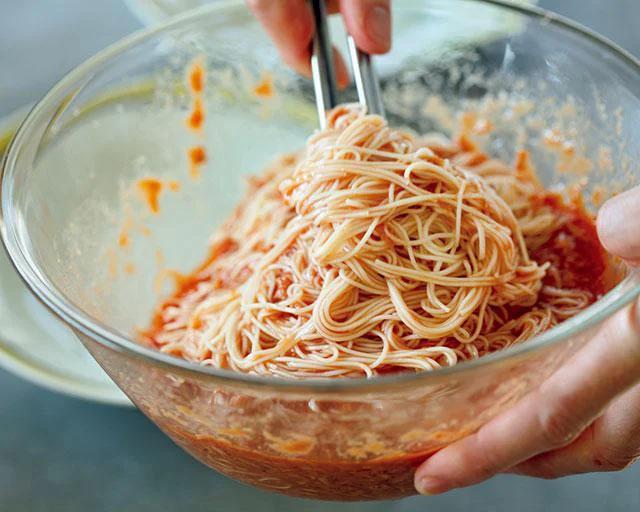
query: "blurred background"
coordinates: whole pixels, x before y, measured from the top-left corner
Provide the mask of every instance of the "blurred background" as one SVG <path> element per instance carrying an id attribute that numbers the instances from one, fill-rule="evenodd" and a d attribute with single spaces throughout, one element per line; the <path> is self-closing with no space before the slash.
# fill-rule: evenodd
<path id="1" fill-rule="evenodd" d="M 132 409 L 97 404 L 48 391 L 27 382 L 0 368 L 0 511 L 222 511 L 402 511 L 515 510 L 519 512 L 577 510 L 585 512 L 606 510 L 610 512 L 640 510 L 640 465 L 621 473 L 577 476 L 549 482 L 504 475 L 474 488 L 456 491 L 442 497 L 418 497 L 390 503 L 362 504 L 331 504 L 292 499 L 252 489 L 213 473 L 181 451 L 141 414 Z M 39 99 L 58 79 L 95 52 L 158 18 L 163 8 L 176 11 L 182 4 L 197 5 L 206 0 L 0 0 L 0 119 Z M 539 5 L 572 18 L 603 34 L 640 57 L 640 36 L 637 31 L 640 8 L 639 0 L 539 0 Z"/>

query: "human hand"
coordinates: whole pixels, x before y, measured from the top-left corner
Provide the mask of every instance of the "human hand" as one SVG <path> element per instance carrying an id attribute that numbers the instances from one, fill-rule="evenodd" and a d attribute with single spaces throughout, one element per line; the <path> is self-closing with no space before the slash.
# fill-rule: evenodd
<path id="1" fill-rule="evenodd" d="M 415 476 L 416 489 L 423 494 L 438 494 L 484 481 L 499 473 L 514 473 L 549 479 L 580 473 L 622 470 L 640 458 L 640 300 L 610 317 L 595 337 L 538 389 L 527 396 L 516 406 L 485 425 L 476 433 L 436 453 L 419 467 Z M 640 264 L 640 187 L 636 187 L 607 202 L 598 214 L 598 230 L 601 241 L 607 250 L 633 264 Z"/>
<path id="2" fill-rule="evenodd" d="M 314 31 L 312 12 L 308 0 L 248 0 L 249 6 L 275 43 L 284 61 L 301 74 L 311 77 L 310 63 L 311 47 Z M 341 12 L 349 34 L 353 36 L 358 47 L 367 53 L 376 54 L 386 53 L 391 48 L 391 27 L 390 0 L 327 0 L 327 9 L 329 13 Z M 349 74 L 343 59 L 334 48 L 336 74 L 339 87 L 345 87 L 349 81 Z"/>

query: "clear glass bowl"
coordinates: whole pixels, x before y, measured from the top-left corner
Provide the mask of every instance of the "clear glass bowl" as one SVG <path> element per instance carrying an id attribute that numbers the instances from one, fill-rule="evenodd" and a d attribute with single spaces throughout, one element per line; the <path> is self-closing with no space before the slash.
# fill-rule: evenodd
<path id="1" fill-rule="evenodd" d="M 412 471 L 431 453 L 472 432 L 538 386 L 597 331 L 602 322 L 640 293 L 639 274 L 614 263 L 622 282 L 588 310 L 530 342 L 451 369 L 369 380 L 285 381 L 220 371 L 163 355 L 135 342 L 135 330 L 148 324 L 158 297 L 156 274 L 166 266 L 188 272 L 205 257 L 208 236 L 242 195 L 242 176 L 256 172 L 277 154 L 299 148 L 316 125 L 312 87 L 280 64 L 274 48 L 240 1 L 203 8 L 109 48 L 70 74 L 37 105 L 20 128 L 5 159 L 2 183 L 2 236 L 14 265 L 35 295 L 75 331 L 87 348 L 132 401 L 177 443 L 210 467 L 256 486 L 297 496 L 345 500 L 382 499 L 413 494 Z M 510 160 L 519 146 L 529 148 L 547 186 L 580 185 L 593 204 L 639 181 L 634 162 L 640 161 L 640 66 L 631 56 L 583 29 L 542 12 L 490 2 L 454 0 L 407 0 L 394 3 L 395 45 L 390 55 L 378 59 L 389 121 L 423 130 L 451 131 L 456 111 L 476 110 L 495 127 L 485 141 L 490 152 Z M 198 135 L 184 125 L 193 100 L 185 84 L 185 69 L 197 58 L 206 65 L 205 130 Z M 152 214 L 136 192 L 135 180 L 149 175 L 179 181 L 180 192 L 162 191 L 159 215 Z M 188 147 L 203 144 L 209 157 L 199 180 L 189 177 Z M 275 95 L 256 95 L 255 86 L 268 79 L 275 87 Z M 337 38 L 341 27 L 336 19 L 332 27 Z"/>

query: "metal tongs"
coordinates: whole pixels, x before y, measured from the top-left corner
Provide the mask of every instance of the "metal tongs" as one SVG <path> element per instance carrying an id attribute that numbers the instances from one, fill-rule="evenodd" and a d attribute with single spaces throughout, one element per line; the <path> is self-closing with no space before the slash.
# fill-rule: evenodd
<path id="1" fill-rule="evenodd" d="M 327 16 L 325 0 L 311 0 L 311 4 L 315 23 L 315 35 L 311 62 L 314 87 L 319 119 L 321 128 L 326 128 L 326 112 L 337 105 L 338 90 L 334 64 L 332 46 L 327 23 Z M 384 116 L 384 111 L 378 79 L 373 67 L 370 55 L 360 50 L 357 46 L 352 36 L 348 34 L 347 39 L 349 58 L 360 103 L 366 107 L 368 113 Z"/>

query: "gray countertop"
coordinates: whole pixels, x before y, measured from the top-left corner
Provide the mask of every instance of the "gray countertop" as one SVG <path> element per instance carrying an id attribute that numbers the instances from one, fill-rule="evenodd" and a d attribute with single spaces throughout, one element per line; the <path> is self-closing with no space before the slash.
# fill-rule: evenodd
<path id="1" fill-rule="evenodd" d="M 459 490 L 445 496 L 430 498 L 418 497 L 391 503 L 367 504 L 331 504 L 293 499 L 255 490 L 227 479 L 205 468 L 180 450 L 138 411 L 93 404 L 42 390 L 0 370 L 0 512 L 39 511 L 254 511 L 399 510 L 403 511 L 514 510 L 521 512 L 574 510 L 585 512 L 606 510 L 610 512 L 640 510 L 640 464 L 622 473 L 584 475 L 548 482 L 512 476 L 502 476 L 472 489 Z M 118 0 L 95 1 L 79 0 L 0 0 L 0 117 L 37 98 L 59 78 L 74 66 L 101 48 L 139 27 L 139 23 Z M 637 34 L 640 6 L 638 0 L 541 0 L 542 5 L 578 20 L 603 33 L 640 56 L 640 38 Z"/>

